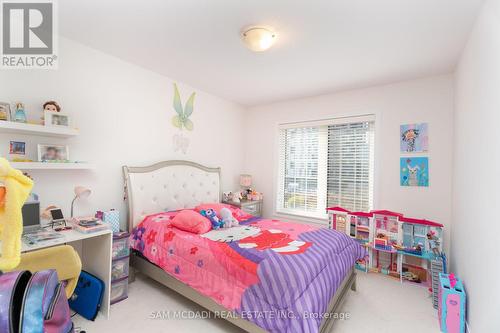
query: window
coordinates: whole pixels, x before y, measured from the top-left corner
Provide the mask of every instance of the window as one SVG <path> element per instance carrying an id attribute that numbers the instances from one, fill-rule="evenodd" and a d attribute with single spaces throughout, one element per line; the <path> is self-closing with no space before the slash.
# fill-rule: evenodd
<path id="1" fill-rule="evenodd" d="M 279 175 L 277 197 L 277 212 L 321 218 L 326 217 L 325 208 L 331 206 L 341 206 L 350 210 L 368 211 L 372 208 L 373 194 L 374 128 L 373 116 L 346 118 L 310 123 L 281 125 L 279 132 Z"/>

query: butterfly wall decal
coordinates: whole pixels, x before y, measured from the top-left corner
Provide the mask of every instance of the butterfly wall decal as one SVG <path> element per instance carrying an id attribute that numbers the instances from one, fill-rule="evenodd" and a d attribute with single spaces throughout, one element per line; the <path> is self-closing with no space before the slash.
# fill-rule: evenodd
<path id="1" fill-rule="evenodd" d="M 182 105 L 180 94 L 177 86 L 174 82 L 174 94 L 173 105 L 174 109 L 177 114 L 172 119 L 172 124 L 176 127 L 182 130 L 184 128 L 189 131 L 193 131 L 194 126 L 193 122 L 189 118 L 193 112 L 194 105 L 194 101 L 196 93 L 194 91 L 187 101 L 184 107 Z"/>

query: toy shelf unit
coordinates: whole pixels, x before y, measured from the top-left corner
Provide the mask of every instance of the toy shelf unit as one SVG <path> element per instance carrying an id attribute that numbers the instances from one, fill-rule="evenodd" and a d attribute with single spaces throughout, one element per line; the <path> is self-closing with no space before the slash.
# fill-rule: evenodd
<path id="1" fill-rule="evenodd" d="M 341 207 L 332 207 L 327 209 L 329 220 L 329 227 L 352 237 L 367 249 L 368 256 L 356 263 L 356 268 L 363 271 L 381 273 L 398 279 L 402 282 L 407 281 L 421 284 L 436 289 L 436 278 L 438 273 L 444 270 L 444 266 L 440 261 L 442 250 L 442 224 L 423 219 L 407 218 L 403 214 L 387 210 L 376 210 L 369 212 L 351 212 Z"/>
<path id="2" fill-rule="evenodd" d="M 51 137 L 59 137 L 66 138 L 75 136 L 79 135 L 79 130 L 65 126 L 48 126 L 36 124 L 22 123 L 18 122 L 6 121 L 0 121 L 0 133 L 11 133 L 23 135 L 29 135 Z"/>

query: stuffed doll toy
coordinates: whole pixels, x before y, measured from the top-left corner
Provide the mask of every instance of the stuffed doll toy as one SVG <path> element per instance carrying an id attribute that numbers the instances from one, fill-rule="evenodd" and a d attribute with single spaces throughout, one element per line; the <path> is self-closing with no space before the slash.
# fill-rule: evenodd
<path id="1" fill-rule="evenodd" d="M 0 241 L 1 245 L 0 266 L 0 270 L 11 270 L 18 266 L 20 261 L 21 247 L 21 239 L 23 227 L 22 218 L 22 208 L 33 186 L 33 181 L 27 177 L 20 171 L 12 168 L 6 159 L 0 158 L 0 187 Z"/>
<path id="2" fill-rule="evenodd" d="M 239 192 L 234 192 L 232 195 L 232 201 L 235 203 L 240 203 L 243 198 L 241 192 L 237 191 Z"/>
<path id="3" fill-rule="evenodd" d="M 235 218 L 233 216 L 230 210 L 230 209 L 224 207 L 220 210 L 220 214 L 222 221 L 224 224 L 223 228 L 228 228 L 236 226 L 240 225 L 239 224 L 238 220 Z"/>
<path id="4" fill-rule="evenodd" d="M 220 228 L 223 228 L 224 224 L 223 221 L 218 218 L 216 212 L 212 209 L 206 209 L 208 210 L 203 210 L 199 213 L 210 220 L 213 229 L 216 230 Z"/>
<path id="5" fill-rule="evenodd" d="M 59 112 L 61 111 L 61 107 L 59 105 L 56 101 L 48 101 L 43 104 L 43 109 L 44 113 L 41 119 L 42 119 L 44 123 L 45 125 L 45 112 Z"/>

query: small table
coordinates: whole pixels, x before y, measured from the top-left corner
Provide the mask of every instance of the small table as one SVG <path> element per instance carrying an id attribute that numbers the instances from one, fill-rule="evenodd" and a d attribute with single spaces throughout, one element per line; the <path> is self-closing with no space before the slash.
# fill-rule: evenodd
<path id="1" fill-rule="evenodd" d="M 231 205 L 238 207 L 245 212 L 252 215 L 257 217 L 261 217 L 262 216 L 262 212 L 263 200 L 241 200 L 239 203 L 231 201 L 223 201 L 223 203 Z"/>
<path id="2" fill-rule="evenodd" d="M 72 246 L 79 255 L 82 262 L 82 269 L 100 278 L 105 283 L 105 288 L 100 310 L 100 314 L 109 319 L 110 296 L 111 276 L 112 248 L 112 243 L 113 235 L 111 230 L 104 230 L 86 234 L 75 230 L 66 230 L 58 232 L 65 237 L 47 241 L 42 241 L 36 244 L 31 245 L 26 243 L 23 238 L 21 251 L 24 253 L 46 248 L 65 244 Z"/>

